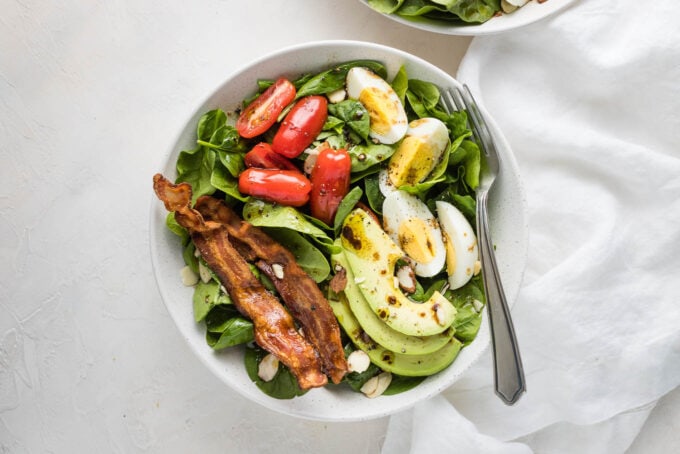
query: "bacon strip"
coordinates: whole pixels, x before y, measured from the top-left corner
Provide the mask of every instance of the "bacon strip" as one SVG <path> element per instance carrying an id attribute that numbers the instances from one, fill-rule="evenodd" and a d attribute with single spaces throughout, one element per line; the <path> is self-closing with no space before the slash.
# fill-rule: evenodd
<path id="1" fill-rule="evenodd" d="M 259 259 L 256 264 L 272 281 L 294 318 L 302 325 L 304 334 L 315 347 L 321 358 L 324 371 L 334 383 L 339 383 L 347 372 L 347 365 L 342 344 L 339 325 L 328 302 L 314 280 L 300 267 L 292 253 L 270 237 L 262 230 L 243 220 L 225 203 L 212 197 L 204 196 L 197 200 L 195 207 L 208 221 L 222 224 L 233 238 L 235 238 L 246 247 Z"/>
<path id="2" fill-rule="evenodd" d="M 314 349 L 297 331 L 293 319 L 274 296 L 269 293 L 251 271 L 246 261 L 231 244 L 227 230 L 224 226 L 216 222 L 206 221 L 200 213 L 191 207 L 191 186 L 185 183 L 174 185 L 158 173 L 154 178 L 154 189 L 159 199 L 163 201 L 167 209 L 175 212 L 176 221 L 189 231 L 193 241 L 210 268 L 214 271 L 241 313 L 253 321 L 256 343 L 274 355 L 291 370 L 296 377 L 301 389 L 324 386 L 327 382 L 327 378 L 321 370 L 321 365 Z"/>

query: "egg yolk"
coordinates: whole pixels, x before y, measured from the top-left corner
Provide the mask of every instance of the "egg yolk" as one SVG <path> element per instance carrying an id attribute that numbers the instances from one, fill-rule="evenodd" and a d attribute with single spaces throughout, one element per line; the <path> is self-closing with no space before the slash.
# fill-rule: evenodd
<path id="1" fill-rule="evenodd" d="M 358 99 L 368 112 L 370 119 L 370 129 L 380 135 L 386 135 L 397 121 L 399 117 L 399 109 L 397 103 L 389 96 L 387 92 L 376 87 L 367 87 L 361 91 Z"/>
<path id="2" fill-rule="evenodd" d="M 399 242 L 402 249 L 407 255 L 417 262 L 425 264 L 430 262 L 435 258 L 434 243 L 431 238 L 431 227 L 427 225 L 425 220 L 418 218 L 409 218 L 399 224 L 398 234 Z"/>
<path id="3" fill-rule="evenodd" d="M 401 143 L 391 158 L 388 169 L 389 178 L 392 184 L 397 187 L 404 185 L 413 185 L 418 183 L 424 179 L 432 170 L 436 164 L 434 157 L 437 153 L 432 145 L 421 137 L 417 136 L 407 136 Z"/>
<path id="4" fill-rule="evenodd" d="M 447 272 L 450 276 L 455 272 L 457 261 L 455 248 L 452 241 L 449 238 L 446 232 L 442 232 L 446 250 L 446 264 Z"/>

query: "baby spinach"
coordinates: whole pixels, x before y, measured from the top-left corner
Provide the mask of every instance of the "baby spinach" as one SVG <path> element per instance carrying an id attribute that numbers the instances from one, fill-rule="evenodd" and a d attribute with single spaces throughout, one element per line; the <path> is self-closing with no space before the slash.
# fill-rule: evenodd
<path id="1" fill-rule="evenodd" d="M 483 285 L 481 274 L 473 277 L 469 282 L 459 289 L 446 291 L 444 296 L 457 308 L 457 314 L 453 326 L 455 329 L 455 337 L 466 345 L 473 341 L 481 325 L 482 313 L 479 304 L 484 305 L 486 300 L 482 289 Z M 474 300 L 478 302 L 476 307 Z"/>
<path id="2" fill-rule="evenodd" d="M 473 24 L 486 22 L 500 11 L 500 0 L 368 0 L 368 4 L 375 10 L 385 14 L 396 14 L 406 18 L 415 19 L 422 17 L 457 23 L 469 23 Z"/>
<path id="3" fill-rule="evenodd" d="M 258 375 L 259 363 L 269 353 L 255 344 L 250 344 L 246 346 L 244 358 L 245 367 L 249 377 L 256 385 L 261 390 L 266 394 L 277 399 L 291 399 L 298 396 L 304 395 L 306 391 L 300 389 L 296 379 L 289 369 L 280 363 L 277 373 L 271 381 L 265 382 Z"/>
<path id="4" fill-rule="evenodd" d="M 383 144 L 375 144 L 370 142 L 366 144 L 353 145 L 347 149 L 347 150 L 350 155 L 352 164 L 352 179 L 356 181 L 356 174 L 369 169 L 389 159 L 395 151 L 397 147 Z"/>
<path id="5" fill-rule="evenodd" d="M 362 140 L 368 140 L 370 128 L 370 118 L 367 110 L 359 101 L 348 99 L 336 104 L 330 104 L 328 107 L 329 114 L 338 119 L 352 131 L 356 133 Z"/>
<path id="6" fill-rule="evenodd" d="M 214 109 L 202 115 L 198 122 L 197 131 L 197 146 L 190 150 L 181 151 L 176 164 L 177 176 L 176 182 L 186 182 L 191 184 L 193 192 L 193 202 L 202 195 L 211 195 L 218 189 L 240 200 L 244 199 L 236 190 L 238 174 L 243 170 L 243 155 L 247 150 L 247 144 L 238 134 L 233 127 L 227 124 L 227 115 L 221 109 Z"/>
<path id="7" fill-rule="evenodd" d="M 358 185 L 348 192 L 342 200 L 339 205 L 335 216 L 333 229 L 337 237 L 339 233 L 343 222 L 346 216 L 352 211 L 363 195 L 362 190 Z"/>
<path id="8" fill-rule="evenodd" d="M 264 228 L 267 234 L 279 243 L 283 245 L 293 254 L 298 265 L 318 283 L 322 282 L 330 275 L 330 265 L 324 254 L 301 235 L 295 231 L 287 228 Z"/>
<path id="9" fill-rule="evenodd" d="M 378 175 L 372 175 L 364 179 L 364 187 L 367 198 L 368 203 L 372 210 L 378 214 L 382 214 L 382 205 L 385 197 L 380 190 L 379 186 L 379 182 Z"/>
<path id="10" fill-rule="evenodd" d="M 243 218 L 247 221 L 256 226 L 263 227 L 287 228 L 301 233 L 310 238 L 328 254 L 332 253 L 336 250 L 333 241 L 324 230 L 316 225 L 306 218 L 303 214 L 293 207 L 273 204 L 256 199 L 252 199 L 243 206 Z"/>
<path id="11" fill-rule="evenodd" d="M 233 304 L 229 296 L 221 291 L 220 286 L 216 281 L 212 280 L 207 283 L 199 281 L 194 289 L 193 300 L 194 317 L 196 322 L 199 322 L 203 321 L 213 308 L 218 305 Z"/>
<path id="12" fill-rule="evenodd" d="M 353 67 L 365 67 L 384 78 L 388 75 L 385 67 L 382 63 L 372 60 L 357 60 L 345 63 L 320 73 L 308 79 L 297 91 L 296 98 L 300 98 L 304 96 L 313 95 L 326 94 L 344 88 L 346 76 L 349 70 Z"/>
<path id="13" fill-rule="evenodd" d="M 225 320 L 224 323 L 212 330 L 208 329 L 206 333 L 206 342 L 215 350 L 220 350 L 238 345 L 245 344 L 254 340 L 253 322 L 240 316 L 236 316 Z"/>
<path id="14" fill-rule="evenodd" d="M 394 395 L 405 392 L 414 388 L 424 381 L 428 377 L 409 377 L 393 374 L 390 384 L 384 392 L 383 395 Z"/>

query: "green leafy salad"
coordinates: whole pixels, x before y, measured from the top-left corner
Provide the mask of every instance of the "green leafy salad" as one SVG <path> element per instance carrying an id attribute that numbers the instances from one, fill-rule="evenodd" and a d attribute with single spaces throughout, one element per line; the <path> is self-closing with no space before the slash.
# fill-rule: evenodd
<path id="1" fill-rule="evenodd" d="M 486 22 L 493 17 L 502 13 L 513 13 L 517 8 L 526 4 L 528 0 L 367 0 L 367 4 L 375 10 L 384 14 L 395 14 L 401 17 L 412 20 L 433 20 L 442 21 L 454 24 L 478 24 Z"/>
<path id="2" fill-rule="evenodd" d="M 406 391 L 452 364 L 461 349 L 476 337 L 485 301 L 475 235 L 475 189 L 478 185 L 481 155 L 468 127 L 466 112 L 447 113 L 440 103 L 440 90 L 434 83 L 410 78 L 403 66 L 390 81 L 385 66 L 378 61 L 364 60 L 343 63 L 316 74 L 305 74 L 296 79 L 264 79 L 253 82 L 255 94 L 245 99 L 237 111 L 210 110 L 201 116 L 196 127 L 196 146 L 180 152 L 176 163 L 177 183 L 189 183 L 193 191 L 192 203 L 205 194 L 224 202 L 249 223 L 260 229 L 293 254 L 298 265 L 310 276 L 325 296 L 339 325 L 348 371 L 339 383 L 325 385 L 332 388 L 347 387 L 372 397 Z M 243 315 L 172 211 L 167 218 L 167 227 L 181 238 L 185 267 L 183 275 L 185 285 L 194 285 L 193 306 L 195 321 L 204 325 L 207 344 L 216 351 L 239 346 L 245 349 L 245 367 L 254 384 L 271 397 L 286 399 L 304 394 L 292 372 L 254 342 L 254 322 Z M 280 297 L 271 275 L 250 263 L 250 270 L 271 294 Z M 478 1 L 481 11 L 498 5 L 497 0 Z M 398 3 L 405 7 L 416 2 L 374 2 L 370 3 Z M 273 274 L 283 279 L 283 271 L 274 269 Z"/>

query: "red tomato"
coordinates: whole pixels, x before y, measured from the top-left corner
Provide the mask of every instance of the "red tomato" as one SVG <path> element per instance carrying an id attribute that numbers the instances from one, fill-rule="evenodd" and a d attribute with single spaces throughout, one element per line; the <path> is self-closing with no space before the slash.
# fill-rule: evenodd
<path id="1" fill-rule="evenodd" d="M 236 123 L 236 128 L 239 134 L 245 138 L 253 138 L 265 132 L 273 125 L 284 108 L 294 100 L 296 94 L 296 90 L 293 84 L 285 78 L 280 78 L 243 110 Z"/>
<path id="2" fill-rule="evenodd" d="M 313 95 L 302 98 L 292 108 L 283 121 L 272 142 L 272 147 L 274 151 L 283 155 L 289 158 L 293 158 L 297 156 L 311 144 L 321 131 L 327 118 L 327 101 L 326 97 Z"/>
<path id="3" fill-rule="evenodd" d="M 247 167 L 252 167 L 273 169 L 298 170 L 292 162 L 285 157 L 273 151 L 270 144 L 262 142 L 254 146 L 244 157 L 244 162 Z"/>
<path id="4" fill-rule="evenodd" d="M 294 170 L 248 168 L 239 175 L 239 182 L 238 186 L 241 193 L 256 197 L 265 200 L 289 206 L 302 206 L 308 202 L 311 188 L 311 183 L 300 171 Z"/>
<path id="5" fill-rule="evenodd" d="M 312 188 L 310 196 L 310 208 L 312 216 L 322 221 L 328 225 L 332 226 L 340 202 L 348 192 L 349 188 L 351 167 L 351 159 L 349 153 L 343 149 L 335 150 L 328 148 L 322 150 L 319 154 L 311 174 L 311 180 Z"/>

